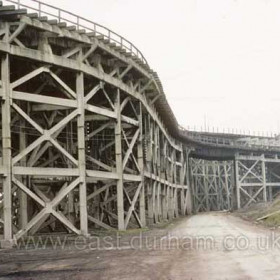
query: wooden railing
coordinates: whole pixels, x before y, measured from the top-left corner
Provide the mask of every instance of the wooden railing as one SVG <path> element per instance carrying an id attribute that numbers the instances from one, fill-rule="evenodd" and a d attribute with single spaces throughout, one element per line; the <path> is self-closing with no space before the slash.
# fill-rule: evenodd
<path id="1" fill-rule="evenodd" d="M 230 137 L 232 136 L 225 133 L 224 132 L 221 138 L 221 133 L 216 135 L 215 136 L 213 132 L 210 136 L 205 133 L 201 132 L 195 132 L 187 130 L 180 126 L 179 128 L 182 134 L 191 139 L 198 142 L 206 144 L 218 146 L 229 147 L 229 146 L 239 148 L 237 147 L 242 147 L 266 149 L 272 148 L 277 150 L 280 149 L 280 137 L 264 137 L 250 136 Z"/>
<path id="2" fill-rule="evenodd" d="M 83 29 L 87 32 L 97 36 L 101 35 L 111 43 L 115 43 L 117 47 L 118 46 L 140 59 L 142 63 L 148 65 L 147 61 L 144 56 L 138 48 L 133 44 L 125 38 L 104 26 L 99 24 L 77 15 L 73 13 L 39 1 L 37 0 L 2 0 L 3 4 L 8 3 L 12 3 L 16 5 L 18 9 L 25 8 L 30 12 L 30 11 L 38 13 L 39 17 L 46 16 L 50 17 L 50 19 L 56 19 L 59 23 L 62 22 L 76 26 L 77 29 Z"/>

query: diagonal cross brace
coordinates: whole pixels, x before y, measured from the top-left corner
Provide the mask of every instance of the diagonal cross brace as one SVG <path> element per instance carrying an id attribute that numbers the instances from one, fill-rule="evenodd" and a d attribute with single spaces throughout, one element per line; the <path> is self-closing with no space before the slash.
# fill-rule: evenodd
<path id="1" fill-rule="evenodd" d="M 57 124 L 50 129 L 48 130 L 44 130 L 42 131 L 41 129 L 37 130 L 41 133 L 43 132 L 43 135 L 41 136 L 26 148 L 20 152 L 17 156 L 15 156 L 12 160 L 13 165 L 14 165 L 44 141 L 49 141 L 76 165 L 78 165 L 78 161 L 71 156 L 64 148 L 53 139 L 53 134 L 58 130 L 63 127 L 70 121 L 75 117 L 77 116 L 79 112 L 78 109 L 76 109 Z M 23 113 L 26 115 L 24 112 Z M 32 124 L 34 123 L 29 123 Z"/>
<path id="2" fill-rule="evenodd" d="M 123 162 L 123 169 L 124 169 L 131 154 L 134 146 L 138 138 L 140 132 L 140 128 L 139 130 L 138 128 L 134 135 L 129 145 L 128 146 L 128 150 L 126 152 Z M 139 167 L 138 165 L 137 168 Z"/>
<path id="3" fill-rule="evenodd" d="M 240 182 L 244 182 L 243 181 L 247 176 L 250 173 L 259 180 L 261 181 L 260 177 L 258 176 L 252 171 L 255 167 L 260 161 L 258 160 L 250 167 L 249 168 L 245 166 L 242 162 L 239 161 L 239 164 L 243 166 L 243 168 L 247 170 L 247 172 L 243 176 L 240 181 Z"/>
<path id="4" fill-rule="evenodd" d="M 135 133 L 131 142 L 132 143 L 129 143 L 127 138 L 123 129 L 122 130 L 122 134 L 123 132 L 124 139 L 127 145 L 128 149 L 125 156 L 123 163 L 123 169 L 125 168 L 127 161 L 130 155 L 131 155 L 134 162 L 139 172 L 140 172 L 140 168 L 138 163 L 135 157 L 132 153 L 132 150 L 137 139 L 140 131 L 140 129 L 137 129 L 136 133 Z"/>
<path id="5" fill-rule="evenodd" d="M 135 205 L 140 193 L 140 191 L 142 187 L 142 181 L 138 186 L 133 198 L 133 200 L 131 200 L 124 187 L 124 192 L 127 198 L 130 205 L 130 206 L 125 219 L 125 228 L 127 228 L 129 222 L 132 214 L 133 213 L 140 227 L 144 227 L 143 226 L 135 209 Z"/>
<path id="6" fill-rule="evenodd" d="M 15 184 L 28 195 L 41 205 L 43 208 L 37 215 L 32 218 L 26 226 L 15 234 L 15 238 L 18 239 L 22 237 L 25 234 L 40 221 L 46 217 L 44 216 L 51 214 L 54 216 L 74 232 L 80 235 L 80 231 L 61 213 L 54 209 L 66 195 L 74 189 L 81 181 L 80 177 L 77 178 L 67 186 L 68 185 L 64 185 L 58 193 L 56 197 L 50 202 L 45 202 L 18 180 L 14 176 L 11 181 Z"/>

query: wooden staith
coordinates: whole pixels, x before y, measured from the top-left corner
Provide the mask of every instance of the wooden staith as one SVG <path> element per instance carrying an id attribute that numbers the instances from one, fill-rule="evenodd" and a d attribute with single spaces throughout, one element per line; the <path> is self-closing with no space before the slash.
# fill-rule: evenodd
<path id="1" fill-rule="evenodd" d="M 62 21 L 48 17 L 40 12 L 31 14 L 20 8 L 0 4 L 0 43 L 1 77 L 0 97 L 2 101 L 1 112 L 1 122 L 0 207 L 0 235 L 4 238 L 1 244 L 10 244 L 28 234 L 64 231 L 87 236 L 98 228 L 125 230 L 129 228 L 141 227 L 174 219 L 179 216 L 201 211 L 232 209 L 236 200 L 239 207 L 261 200 L 270 200 L 277 194 L 279 173 L 277 167 L 279 151 L 271 143 L 271 149 L 264 148 L 263 142 L 254 144 L 254 155 L 245 138 L 232 146 L 230 141 L 219 142 L 218 136 L 201 137 L 180 130 L 173 113 L 167 103 L 159 77 L 149 66 L 142 55 L 135 53 L 135 48 L 128 52 L 125 47 L 105 36 Z M 221 162 L 196 159 L 205 146 L 213 152 L 218 147 L 222 153 L 231 150 L 229 159 Z M 261 150 L 256 153 L 256 146 Z"/>
<path id="2" fill-rule="evenodd" d="M 3 164 L 0 168 L 4 184 L 1 190 L 4 200 L 0 203 L 2 227 L 4 231 L 4 241 L 20 239 L 27 234 L 34 234 L 38 232 L 54 232 L 64 230 L 87 236 L 92 230 L 99 228 L 124 230 L 133 227 L 145 227 L 147 222 L 154 223 L 186 214 L 186 199 L 188 192 L 186 174 L 188 149 L 171 136 L 167 128 L 160 119 L 154 104 L 160 93 L 160 87 L 148 71 L 136 61 L 124 55 L 113 46 L 96 37 L 91 38 L 85 34 L 61 24 L 33 15 L 21 16 L 19 11 L 18 17 L 5 20 L 0 24 L 0 49 L 2 65 L 1 87 L 0 92 L 3 101 L 2 112 L 2 151 Z M 151 200 L 148 190 L 150 183 L 153 187 Z M 21 135 L 21 141 L 17 142 L 17 134 Z M 23 60 L 26 67 L 20 67 Z M 33 32 L 37 32 L 39 36 L 34 36 Z M 55 34 L 61 34 L 58 39 Z"/>

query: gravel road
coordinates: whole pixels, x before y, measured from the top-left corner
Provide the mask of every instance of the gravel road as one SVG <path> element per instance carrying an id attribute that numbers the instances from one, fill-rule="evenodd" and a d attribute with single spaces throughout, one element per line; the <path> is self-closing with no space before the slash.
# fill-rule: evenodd
<path id="1" fill-rule="evenodd" d="M 215 280 L 236 279 L 280 279 L 280 232 L 262 228 L 243 220 L 228 213 L 220 213 L 210 212 L 181 219 L 172 226 L 145 232 L 139 232 L 121 236 L 102 236 L 100 244 L 95 240 L 87 243 L 79 242 L 63 248 L 49 249 L 15 249 L 11 251 L 5 250 L 0 251 L 0 279 L 38 279 L 42 280 L 49 279 L 78 279 L 85 280 L 99 279 L 103 280 L 108 279 L 157 280 L 184 280 L 211 279 Z"/>

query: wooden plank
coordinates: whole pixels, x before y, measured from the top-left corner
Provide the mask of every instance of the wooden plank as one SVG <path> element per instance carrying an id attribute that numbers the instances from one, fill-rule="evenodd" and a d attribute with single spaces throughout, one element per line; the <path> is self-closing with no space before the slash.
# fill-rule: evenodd
<path id="1" fill-rule="evenodd" d="M 88 217 L 89 221 L 90 221 L 98 225 L 99 226 L 108 230 L 112 230 L 115 229 L 110 226 L 91 216 L 89 214 Z"/>
<path id="2" fill-rule="evenodd" d="M 15 81 L 11 84 L 11 89 L 13 89 L 26 82 L 30 80 L 40 74 L 44 72 L 46 72 L 50 70 L 46 67 L 44 66 L 39 68 L 38 68 L 22 77 L 19 79 Z"/>
<path id="3" fill-rule="evenodd" d="M 85 104 L 85 109 L 93 113 L 94 113 L 105 116 L 111 118 L 116 119 L 116 114 L 115 112 L 108 109 L 101 108 L 96 106 L 87 104 L 86 106 Z"/>
<path id="4" fill-rule="evenodd" d="M 123 174 L 122 153 L 122 146 L 121 125 L 120 96 L 120 90 L 118 89 L 116 94 L 115 107 L 117 121 L 115 125 L 115 158 L 116 162 L 117 182 L 117 207 L 118 225 L 118 229 L 121 230 L 125 230 L 124 217 L 124 203 L 123 194 L 124 190 L 123 181 Z"/>
<path id="5" fill-rule="evenodd" d="M 46 167 L 42 168 L 38 167 L 30 167 L 18 166 L 14 166 L 13 169 L 13 173 L 16 175 L 25 175 L 34 176 L 53 177 L 61 177 L 76 176 L 80 175 L 77 168 L 54 168 Z"/>
<path id="6" fill-rule="evenodd" d="M 128 94 L 141 101 L 147 111 L 156 122 L 172 147 L 181 152 L 181 146 L 177 145 L 167 132 L 162 123 L 159 119 L 158 115 L 154 111 L 154 109 L 150 107 L 145 97 L 138 92 L 130 88 L 130 86 L 120 83 L 119 79 L 115 78 L 109 76 L 109 74 L 101 73 L 96 69 L 90 66 L 83 64 L 82 65 L 76 61 L 67 59 L 60 56 L 46 54 L 42 56 L 40 51 L 28 49 L 23 49 L 19 47 L 2 42 L 0 42 L 0 51 L 8 53 L 33 60 L 52 64 L 61 67 L 78 71 L 82 71 L 87 74 L 95 77 L 109 84 L 113 85 L 123 91 L 128 93 Z"/>
<path id="7" fill-rule="evenodd" d="M 131 154 L 134 146 L 138 138 L 140 132 L 140 128 L 139 130 L 138 128 L 134 135 L 130 143 L 129 142 L 128 150 L 126 152 L 125 156 L 123 160 L 123 169 L 124 169 Z M 138 164 L 138 168 L 139 170 L 139 166 Z"/>
<path id="8" fill-rule="evenodd" d="M 13 99 L 26 101 L 31 102 L 39 103 L 43 103 L 51 105 L 55 105 L 67 107 L 72 108 L 77 108 L 77 102 L 76 100 L 72 100 L 60 98 L 52 97 L 43 95 L 26 93 L 27 92 L 13 91 L 12 95 Z"/>
<path id="9" fill-rule="evenodd" d="M 95 178 L 99 180 L 105 180 L 118 179 L 118 178 L 117 174 L 113 172 L 109 172 L 93 170 L 86 170 L 86 175 L 89 177 Z"/>
<path id="10" fill-rule="evenodd" d="M 276 214 L 279 214 L 280 212 L 280 210 L 276 210 L 278 211 L 275 211 L 271 213 L 268 214 L 256 219 L 256 221 L 259 221 L 267 218 Z"/>
<path id="11" fill-rule="evenodd" d="M 21 182 L 14 177 L 12 178 L 12 182 L 28 195 L 30 197 L 38 203 L 43 207 L 47 206 L 46 205 L 46 204 L 39 196 L 34 193 Z"/>
<path id="12" fill-rule="evenodd" d="M 44 134 L 44 132 L 43 128 L 42 128 L 32 119 L 20 108 L 17 104 L 13 103 L 12 106 L 22 117 L 26 120 L 38 131 L 42 134 Z"/>

